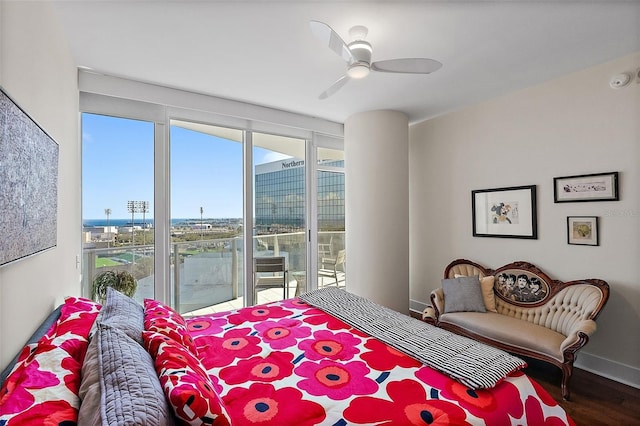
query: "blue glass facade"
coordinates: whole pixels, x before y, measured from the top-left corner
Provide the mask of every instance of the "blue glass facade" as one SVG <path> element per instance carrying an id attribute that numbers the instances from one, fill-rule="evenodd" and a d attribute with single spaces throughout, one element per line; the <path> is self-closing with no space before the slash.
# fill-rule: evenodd
<path id="1" fill-rule="evenodd" d="M 255 179 L 255 223 L 258 234 L 284 230 L 297 231 L 305 229 L 305 169 L 303 160 L 289 159 L 256 166 Z M 320 229 L 344 230 L 345 202 L 344 173 L 320 171 L 318 175 L 318 224 Z M 323 164 L 342 167 L 345 162 L 341 160 L 328 162 Z"/>

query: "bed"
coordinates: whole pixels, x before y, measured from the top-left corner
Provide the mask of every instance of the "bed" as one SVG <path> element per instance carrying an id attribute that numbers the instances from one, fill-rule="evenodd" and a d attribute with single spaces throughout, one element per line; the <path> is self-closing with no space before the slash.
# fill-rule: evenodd
<path id="1" fill-rule="evenodd" d="M 516 357 L 395 312 L 339 289 L 330 288 L 306 293 L 297 298 L 216 314 L 185 318 L 161 302 L 146 299 L 144 306 L 110 289 L 104 307 L 82 298 L 67 298 L 56 319 L 41 337 L 24 347 L 0 389 L 0 425 L 45 424 L 246 425 L 512 425 L 574 425 L 568 415 L 544 389 L 520 370 L 526 364 Z"/>

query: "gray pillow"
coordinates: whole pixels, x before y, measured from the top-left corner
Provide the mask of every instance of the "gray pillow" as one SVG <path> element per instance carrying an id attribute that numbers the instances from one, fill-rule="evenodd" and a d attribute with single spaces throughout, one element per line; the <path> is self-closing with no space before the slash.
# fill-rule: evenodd
<path id="1" fill-rule="evenodd" d="M 79 391 L 79 396 L 81 400 L 81 405 L 79 411 L 78 424 L 83 425 L 101 425 L 100 404 L 101 400 L 100 381 L 99 363 L 98 356 L 98 325 L 96 325 L 94 335 L 89 344 L 82 367 L 81 374 L 81 381 Z"/>
<path id="2" fill-rule="evenodd" d="M 482 291 L 478 276 L 462 277 L 442 280 L 442 287 L 444 294 L 444 313 L 459 312 L 486 312 Z"/>
<path id="3" fill-rule="evenodd" d="M 131 425 L 162 426 L 174 424 L 171 409 L 169 408 L 155 369 L 153 360 L 147 351 L 121 330 L 100 324 L 94 337 L 97 341 L 99 374 L 101 396 L 100 403 L 100 414 L 102 425 Z"/>
<path id="4" fill-rule="evenodd" d="M 131 298 L 108 286 L 106 300 L 100 312 L 96 321 L 98 323 L 108 325 L 119 329 L 123 331 L 130 337 L 142 345 L 142 332 L 144 328 L 144 310 L 143 306 Z"/>

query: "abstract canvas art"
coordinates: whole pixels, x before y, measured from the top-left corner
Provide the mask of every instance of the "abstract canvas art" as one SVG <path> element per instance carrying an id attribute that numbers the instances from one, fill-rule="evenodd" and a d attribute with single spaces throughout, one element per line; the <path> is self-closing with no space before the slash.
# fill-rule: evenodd
<path id="1" fill-rule="evenodd" d="M 0 88 L 0 234 L 0 266 L 22 259 L 56 246 L 57 240 L 57 193 L 59 148 L 57 143 L 23 110 Z"/>

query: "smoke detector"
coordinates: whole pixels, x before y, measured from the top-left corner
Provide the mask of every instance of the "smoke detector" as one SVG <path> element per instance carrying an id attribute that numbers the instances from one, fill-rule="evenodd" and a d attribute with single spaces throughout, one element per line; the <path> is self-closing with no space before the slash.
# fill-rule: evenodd
<path id="1" fill-rule="evenodd" d="M 613 76 L 610 81 L 610 87 L 614 89 L 618 89 L 627 86 L 630 82 L 633 76 L 629 73 L 621 73 Z"/>

